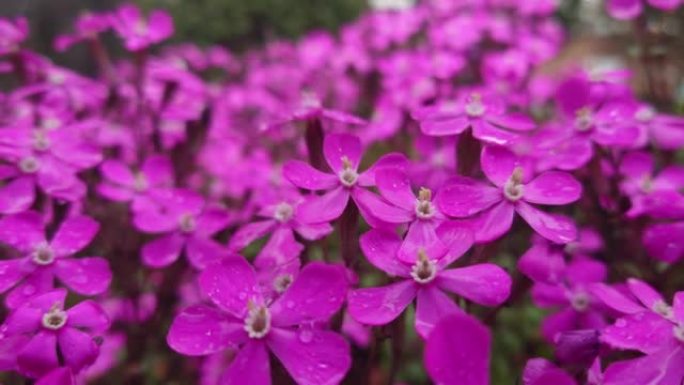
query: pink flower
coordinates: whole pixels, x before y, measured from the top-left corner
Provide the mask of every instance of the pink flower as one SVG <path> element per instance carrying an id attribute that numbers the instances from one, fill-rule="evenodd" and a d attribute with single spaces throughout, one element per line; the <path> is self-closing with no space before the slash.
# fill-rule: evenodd
<path id="1" fill-rule="evenodd" d="M 72 258 L 72 256 L 87 246 L 95 236 L 99 228 L 98 223 L 87 216 L 73 216 L 64 220 L 53 237 L 48 241 L 45 235 L 43 216 L 37 212 L 29 211 L 0 219 L 0 242 L 13 247 L 21 254 L 18 258 L 0 261 L 0 293 L 13 288 L 5 300 L 9 308 L 15 308 L 32 296 L 51 290 L 54 286 L 54 278 L 56 277 L 71 290 L 83 295 L 97 295 L 106 291 L 113 277 L 106 259 L 98 257 Z"/>
<path id="2" fill-rule="evenodd" d="M 397 257 L 402 242 L 395 233 L 379 230 L 372 230 L 362 236 L 360 240 L 361 247 L 369 262 L 389 275 L 401 279 L 397 282 L 383 287 L 364 288 L 353 290 L 348 295 L 348 308 L 350 315 L 360 322 L 369 325 L 384 325 L 398 317 L 410 303 L 416 300 L 416 329 L 421 336 L 427 337 L 434 326 L 443 315 L 463 312 L 445 292 L 455 293 L 476 303 L 488 306 L 497 306 L 504 302 L 510 294 L 511 279 L 503 269 L 493 264 L 479 264 L 461 268 L 447 269 L 450 264 L 460 257 L 472 245 L 472 236 L 457 225 L 440 227 L 444 233 L 456 232 L 461 236 L 448 239 L 454 244 L 448 244 L 449 250 L 435 250 L 436 254 L 430 254 L 424 249 L 417 250 L 412 263 L 403 262 Z"/>
<path id="3" fill-rule="evenodd" d="M 170 37 L 174 31 L 173 21 L 171 17 L 167 12 L 160 10 L 153 10 L 149 16 L 149 20 L 145 20 L 138 7 L 132 4 L 126 4 L 119 7 L 113 17 L 112 24 L 114 29 L 124 41 L 125 48 L 131 51 L 139 51 L 148 48 L 150 45 L 158 43 Z"/>
<path id="4" fill-rule="evenodd" d="M 623 192 L 629 196 L 631 201 L 631 209 L 625 214 L 630 217 L 635 217 L 646 214 L 660 218 L 680 218 L 684 216 L 684 196 L 680 192 L 684 187 L 684 167 L 676 165 L 669 166 L 661 170 L 656 176 L 654 172 L 655 165 L 652 156 L 645 152 L 630 152 L 624 156 L 620 165 L 620 172 L 624 177 L 620 186 Z"/>
<path id="5" fill-rule="evenodd" d="M 362 148 L 360 140 L 354 136 L 346 134 L 330 134 L 325 137 L 323 151 L 326 161 L 333 173 L 328 173 L 317 170 L 305 162 L 294 160 L 288 161 L 283 168 L 283 174 L 294 185 L 301 188 L 314 191 L 326 191 L 322 196 L 313 195 L 298 207 L 299 218 L 306 223 L 319 223 L 331 221 L 341 216 L 351 198 L 357 206 L 364 217 L 374 223 L 378 211 L 385 211 L 385 218 L 393 213 L 401 216 L 401 212 L 364 188 L 375 185 L 375 173 L 378 168 L 392 165 L 401 166 L 405 165 L 406 159 L 403 155 L 396 153 L 386 154 L 365 172 L 359 173 L 358 169 L 362 154 Z"/>
<path id="6" fill-rule="evenodd" d="M 660 294 L 644 282 L 633 279 L 627 281 L 628 289 L 638 302 L 607 286 L 598 287 L 597 292 L 605 304 L 626 315 L 617 319 L 614 324 L 604 329 L 601 335 L 601 340 L 612 348 L 641 351 L 645 356 L 611 364 L 604 373 L 604 385 L 621 385 L 630 383 L 663 385 L 668 384 L 675 384 L 684 378 L 684 292 L 680 291 L 675 294 L 673 306 L 669 306 Z"/>
<path id="7" fill-rule="evenodd" d="M 211 238 L 215 234 L 227 226 L 231 219 L 228 213 L 224 209 L 207 204 L 200 195 L 191 190 L 174 189 L 154 194 L 161 207 L 153 209 L 136 212 L 133 222 L 136 227 L 143 232 L 155 234 L 165 234 L 158 238 L 145 244 L 142 249 L 141 255 L 144 263 L 148 266 L 158 268 L 168 266 L 177 260 L 184 249 L 189 262 L 198 269 L 204 268 L 207 264 L 228 254 L 224 246 Z"/>
<path id="8" fill-rule="evenodd" d="M 24 17 L 20 17 L 13 20 L 4 18 L 0 18 L 0 55 L 4 55 L 16 52 L 19 50 L 19 45 L 29 36 L 29 27 L 27 19 Z"/>
<path id="9" fill-rule="evenodd" d="M 429 335 L 425 346 L 424 357 L 426 370 L 433 381 L 438 384 L 449 385 L 489 385 L 489 372 L 491 349 L 491 332 L 475 318 L 464 313 L 458 313 L 445 316 L 440 320 Z"/>
<path id="10" fill-rule="evenodd" d="M 476 234 L 476 242 L 487 242 L 500 237 L 511 228 L 515 211 L 540 235 L 555 243 L 567 243 L 576 239 L 577 231 L 573 222 L 567 217 L 545 213 L 535 208 L 532 204 L 561 205 L 572 203 L 581 197 L 582 185 L 568 173 L 557 171 L 547 171 L 530 180 L 529 175 L 531 168 L 523 163 L 510 151 L 503 147 L 495 146 L 487 146 L 482 149 L 481 164 L 485 175 L 494 186 L 471 179 L 458 177 L 446 183 L 437 196 L 437 204 L 446 215 L 458 218 L 473 217 L 473 228 L 478 230 Z"/>
<path id="11" fill-rule="evenodd" d="M 299 217 L 298 208 L 304 199 L 296 192 L 280 186 L 283 195 L 282 199 L 270 199 L 262 204 L 257 214 L 263 219 L 243 225 L 234 233 L 229 243 L 229 248 L 236 251 L 240 251 L 257 239 L 269 234 L 269 240 L 261 249 L 254 262 L 255 267 L 259 269 L 269 269 L 291 263 L 295 258 L 299 267 L 298 258 L 304 247 L 295 240 L 295 233 L 307 240 L 314 240 L 321 239 L 333 231 L 332 226 L 325 222 L 312 224 L 304 222 Z"/>
<path id="12" fill-rule="evenodd" d="M 65 34 L 58 36 L 54 43 L 54 46 L 56 50 L 61 52 L 66 50 L 73 45 L 81 41 L 96 39 L 99 34 L 111 28 L 112 22 L 112 15 L 108 13 L 104 13 L 100 14 L 96 13 L 85 13 L 80 15 L 76 21 L 74 31 L 72 34 Z"/>
<path id="13" fill-rule="evenodd" d="M 454 102 L 447 102 L 415 110 L 412 115 L 415 120 L 419 121 L 421 130 L 424 134 L 432 136 L 443 136 L 460 135 L 470 127 L 474 137 L 486 143 L 504 145 L 524 133 L 533 130 L 536 126 L 532 120 L 520 114 L 507 113 L 505 105 L 493 95 L 480 93 L 476 91 L 466 96 L 462 96 Z"/>
<path id="14" fill-rule="evenodd" d="M 555 341 L 558 334 L 562 332 L 583 329 L 599 329 L 606 324 L 600 302 L 594 297 L 592 290 L 593 285 L 606 279 L 607 271 L 605 264 L 583 257 L 577 257 L 567 264 L 561 255 L 554 252 L 551 245 L 537 244 L 525 253 L 519 261 L 519 270 L 535 282 L 531 292 L 534 303 L 538 306 L 546 308 L 555 308 L 560 310 L 547 317 L 542 323 L 542 333 L 548 341 Z"/>
<path id="15" fill-rule="evenodd" d="M 102 163 L 100 170 L 104 180 L 98 187 L 98 192 L 105 197 L 114 201 L 127 202 L 133 202 L 131 207 L 133 211 L 149 210 L 154 209 L 157 203 L 154 198 L 154 192 L 173 186 L 173 168 L 169 159 L 163 156 L 150 156 L 144 162 L 138 171 L 131 170 L 125 163 L 115 160 L 108 160 Z"/>
<path id="16" fill-rule="evenodd" d="M 18 371 L 31 378 L 36 378 L 44 375 L 59 366 L 59 356 L 73 372 L 78 372 L 94 362 L 100 350 L 92 337 L 108 329 L 109 321 L 106 315 L 94 301 L 85 300 L 67 310 L 63 308 L 67 292 L 63 289 L 58 289 L 32 298 L 13 311 L 2 326 L 3 334 L 9 336 L 23 335 L 29 337 L 27 342 L 16 353 Z"/>
<path id="17" fill-rule="evenodd" d="M 684 257 L 684 221 L 679 221 L 670 223 L 658 223 L 648 226 L 644 232 L 643 239 L 644 246 L 648 252 L 648 255 L 659 260 L 674 264 L 679 261 Z"/>
<path id="18" fill-rule="evenodd" d="M 192 356 L 213 354 L 229 348 L 239 347 L 239 351 L 222 376 L 224 383 L 270 384 L 269 350 L 274 353 L 296 383 L 303 385 L 328 384 L 339 384 L 351 365 L 350 347 L 342 336 L 323 328 L 324 323 L 341 308 L 347 289 L 347 282 L 343 268 L 319 263 L 312 263 L 306 266 L 287 290 L 271 304 L 267 303 L 262 295 L 255 271 L 243 258 L 226 259 L 206 270 L 199 277 L 200 286 L 218 308 L 205 305 L 196 305 L 188 308 L 175 318 L 167 337 L 168 344 L 179 353 Z"/>

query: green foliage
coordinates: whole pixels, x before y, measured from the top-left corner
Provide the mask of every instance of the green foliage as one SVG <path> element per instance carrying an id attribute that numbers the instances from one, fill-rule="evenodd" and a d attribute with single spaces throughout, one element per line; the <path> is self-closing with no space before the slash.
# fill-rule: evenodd
<path id="1" fill-rule="evenodd" d="M 313 29 L 322 29 L 334 30 L 344 23 L 357 17 L 365 7 L 367 0 L 195 0 L 135 0 L 146 9 L 161 8 L 169 10 L 173 15 L 176 27 L 175 40 L 180 41 L 190 41 L 200 44 L 228 44 L 232 47 L 245 48 L 273 37 L 295 37 Z"/>

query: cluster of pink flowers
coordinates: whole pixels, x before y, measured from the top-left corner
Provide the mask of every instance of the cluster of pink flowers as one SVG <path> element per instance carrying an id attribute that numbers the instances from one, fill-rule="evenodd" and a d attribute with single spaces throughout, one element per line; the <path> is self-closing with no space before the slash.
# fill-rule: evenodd
<path id="1" fill-rule="evenodd" d="M 567 35 L 555 16 L 557 0 L 429 0 L 408 9 L 368 12 L 336 33 L 314 32 L 295 42 L 277 41 L 239 55 L 222 48 L 183 44 L 152 50 L 173 34 L 173 21 L 163 10 L 146 15 L 130 4 L 111 12 L 80 15 L 72 32 L 55 40 L 57 51 L 86 43 L 101 71 L 98 78 L 83 77 L 22 46 L 29 33 L 26 19 L 0 19 L 0 73 L 15 85 L 0 95 L 0 285 L 5 307 L 0 313 L 0 367 L 43 385 L 81 384 L 118 371 L 121 383 L 138 384 L 148 375 L 164 383 L 191 375 L 198 384 L 280 384 L 286 377 L 301 385 L 401 383 L 401 363 L 409 359 L 423 363 L 423 375 L 445 385 L 489 385 L 490 362 L 501 309 L 535 306 L 546 310 L 538 333 L 554 354 L 544 358 L 528 356 L 520 384 L 529 385 L 680 385 L 684 377 L 684 295 L 681 269 L 684 258 L 684 167 L 676 163 L 676 152 L 684 147 L 684 118 L 657 109 L 632 91 L 626 71 L 592 73 L 577 66 L 552 75 L 537 70 L 560 53 Z M 614 18 L 634 18 L 643 11 L 642 1 L 608 0 L 605 7 Z M 101 39 L 106 34 L 115 33 L 135 59 L 113 61 Z M 680 0 L 648 0 L 649 7 L 672 11 Z M 170 361 L 160 369 L 143 369 L 156 354 Z M 502 255 L 512 256 L 514 263 L 504 264 Z"/>

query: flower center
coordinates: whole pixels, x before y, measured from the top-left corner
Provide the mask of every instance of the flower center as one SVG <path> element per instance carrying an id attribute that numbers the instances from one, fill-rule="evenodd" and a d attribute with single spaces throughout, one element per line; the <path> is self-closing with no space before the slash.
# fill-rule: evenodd
<path id="1" fill-rule="evenodd" d="M 27 156 L 29 157 L 22 158 L 19 163 L 19 167 L 21 171 L 27 174 L 32 174 L 38 171 L 40 167 L 40 163 L 39 162 L 36 158 L 32 156 Z"/>
<path id="2" fill-rule="evenodd" d="M 146 177 L 143 173 L 139 172 L 138 172 L 134 174 L 134 183 L 133 188 L 134 186 L 135 191 L 140 192 L 146 191 L 149 185 Z"/>
<path id="3" fill-rule="evenodd" d="M 503 191 L 506 198 L 511 201 L 518 201 L 523 197 L 524 193 L 524 187 L 522 183 L 523 177 L 523 171 L 521 167 L 516 167 L 513 172 L 511 176 L 504 186 Z"/>
<path id="4" fill-rule="evenodd" d="M 420 249 L 418 252 L 418 259 L 412 268 L 411 273 L 412 278 L 417 282 L 423 284 L 429 283 L 436 277 L 437 269 L 436 264 L 430 260 L 424 250 Z"/>
<path id="5" fill-rule="evenodd" d="M 473 93 L 469 97 L 465 106 L 465 111 L 468 116 L 473 117 L 479 117 L 483 115 L 486 111 L 486 106 L 482 102 L 482 96 L 478 93 Z"/>
<path id="6" fill-rule="evenodd" d="M 255 304 L 250 300 L 248 303 L 248 313 L 245 319 L 244 329 L 248 334 L 250 338 L 260 339 L 266 336 L 270 330 L 271 322 L 271 315 L 267 307 Z"/>
<path id="7" fill-rule="evenodd" d="M 684 325 L 680 325 L 682 324 L 674 326 L 673 331 L 674 337 L 682 343 L 684 343 Z"/>
<path id="8" fill-rule="evenodd" d="M 348 157 L 344 156 L 341 159 L 343 164 L 343 168 L 339 174 L 339 178 L 342 184 L 347 187 L 351 187 L 355 185 L 358 179 L 358 173 L 354 170 L 351 162 Z"/>
<path id="9" fill-rule="evenodd" d="M 575 293 L 571 299 L 571 304 L 574 309 L 579 312 L 583 312 L 587 310 L 590 304 L 590 298 L 586 293 L 582 292 L 577 292 L 579 293 Z"/>
<path id="10" fill-rule="evenodd" d="M 435 214 L 435 208 L 431 201 L 432 195 L 431 189 L 426 188 L 422 187 L 419 191 L 418 198 L 416 203 L 415 210 L 417 217 L 423 219 L 428 219 L 432 218 Z"/>
<path id="11" fill-rule="evenodd" d="M 584 107 L 576 111 L 575 126 L 577 130 L 583 132 L 588 131 L 592 127 L 594 122 L 593 119 L 593 115 L 592 110 L 588 107 Z"/>
<path id="12" fill-rule="evenodd" d="M 635 115 L 635 119 L 641 122 L 648 122 L 655 118 L 656 113 L 654 109 L 650 106 L 643 106 L 636 111 Z"/>
<path id="13" fill-rule="evenodd" d="M 54 253 L 47 244 L 42 244 L 37 247 L 32 254 L 32 258 L 33 262 L 39 265 L 43 265 L 43 266 L 51 264 L 54 260 Z"/>
<path id="14" fill-rule="evenodd" d="M 276 207 L 274 215 L 274 218 L 280 222 L 287 222 L 293 216 L 294 210 L 290 204 L 286 202 L 280 202 Z"/>
<path id="15" fill-rule="evenodd" d="M 55 117 L 49 117 L 44 119 L 43 120 L 41 125 L 44 129 L 49 130 L 54 130 L 58 128 L 62 125 L 62 121 L 59 119 Z"/>
<path id="16" fill-rule="evenodd" d="M 68 317 L 67 313 L 61 309 L 61 303 L 55 303 L 48 312 L 43 315 L 42 322 L 43 327 L 52 330 L 57 330 L 61 328 L 66 324 Z"/>
<path id="17" fill-rule="evenodd" d="M 653 188 L 653 182 L 651 177 L 649 176 L 645 176 L 642 181 L 640 186 L 641 190 L 645 193 L 649 193 L 652 192 Z"/>
<path id="18" fill-rule="evenodd" d="M 34 150 L 41 152 L 48 150 L 50 146 L 50 140 L 43 131 L 39 130 L 33 132 L 33 146 Z"/>
<path id="19" fill-rule="evenodd" d="M 653 308 L 652 310 L 656 313 L 668 319 L 673 319 L 674 317 L 674 313 L 672 307 L 668 305 L 664 302 L 664 301 L 660 300 L 655 303 L 654 302 Z"/>
<path id="20" fill-rule="evenodd" d="M 293 276 L 290 274 L 283 274 L 278 276 L 274 279 L 273 286 L 275 291 L 280 294 L 284 292 L 290 286 L 293 281 Z"/>
<path id="21" fill-rule="evenodd" d="M 180 217 L 179 224 L 181 231 L 185 233 L 189 233 L 193 232 L 196 228 L 196 222 L 194 216 L 191 214 L 188 213 L 184 214 Z"/>

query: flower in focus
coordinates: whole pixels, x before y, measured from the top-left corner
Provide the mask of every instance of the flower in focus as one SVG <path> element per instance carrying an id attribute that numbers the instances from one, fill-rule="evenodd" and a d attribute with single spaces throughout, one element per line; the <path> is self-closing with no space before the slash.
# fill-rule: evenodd
<path id="1" fill-rule="evenodd" d="M 106 315 L 95 302 L 88 300 L 79 303 L 67 310 L 63 308 L 67 290 L 59 289 L 36 296 L 14 309 L 0 329 L 4 336 L 28 336 L 27 342 L 15 352 L 18 371 L 31 378 L 36 378 L 44 375 L 59 366 L 60 360 L 75 373 L 94 362 L 100 349 L 93 338 L 108 329 L 109 321 Z"/>
<path id="2" fill-rule="evenodd" d="M 350 291 L 348 298 L 348 308 L 351 316 L 361 323 L 371 325 L 384 325 L 398 317 L 412 301 L 416 300 L 416 330 L 422 337 L 427 337 L 434 326 L 444 315 L 464 312 L 445 292 L 453 293 L 479 304 L 487 306 L 497 306 L 504 302 L 510 294 L 511 279 L 505 271 L 496 265 L 488 263 L 459 268 L 447 269 L 449 265 L 460 257 L 472 244 L 472 236 L 457 225 L 449 225 L 438 228 L 438 236 L 444 233 L 457 232 L 461 236 L 450 238 L 451 244 L 446 245 L 451 249 L 429 250 L 439 254 L 430 254 L 424 249 L 417 250 L 412 263 L 400 261 L 397 256 L 402 242 L 396 234 L 380 230 L 371 230 L 360 238 L 361 247 L 369 262 L 392 277 L 399 277 L 399 281 L 383 287 L 362 288 Z"/>
<path id="3" fill-rule="evenodd" d="M 336 333 L 325 330 L 324 325 L 342 306 L 348 285 L 343 268 L 319 263 L 311 263 L 304 267 L 294 282 L 274 302 L 268 302 L 262 295 L 256 273 L 243 258 L 229 258 L 203 271 L 199 278 L 200 286 L 216 307 L 197 305 L 189 307 L 175 318 L 167 338 L 169 345 L 180 354 L 199 356 L 216 353 L 229 348 L 240 348 L 235 357 L 224 373 L 222 379 L 223 383 L 234 384 L 246 383 L 258 385 L 271 383 L 270 375 L 269 350 L 276 356 L 296 383 L 309 385 L 320 384 L 336 384 L 341 381 L 351 364 L 350 347 L 344 338 Z"/>
<path id="4" fill-rule="evenodd" d="M 457 177 L 446 183 L 437 195 L 437 204 L 446 215 L 458 218 L 472 218 L 473 228 L 477 229 L 476 242 L 487 242 L 498 238 L 507 232 L 512 226 L 515 211 L 540 235 L 553 242 L 563 244 L 573 241 L 577 235 L 576 227 L 570 218 L 559 215 L 546 213 L 535 208 L 532 204 L 555 205 L 565 205 L 576 201 L 581 197 L 582 185 L 569 174 L 561 171 L 550 171 L 544 172 L 532 179 L 528 177 L 531 167 L 522 163 L 512 152 L 505 148 L 497 146 L 486 146 L 482 151 L 481 162 L 484 173 L 493 186 L 469 178 Z"/>
<path id="5" fill-rule="evenodd" d="M 53 237 L 48 241 L 45 234 L 43 216 L 35 211 L 29 211 L 5 217 L 0 220 L 0 242 L 12 247 L 20 253 L 18 258 L 0 261 L 0 293 L 12 289 L 6 298 L 6 304 L 11 308 L 17 307 L 33 296 L 53 289 L 55 277 L 71 290 L 83 295 L 95 295 L 103 293 L 109 287 L 112 277 L 108 261 L 100 257 L 73 258 L 73 255 L 85 248 L 95 236 L 99 228 L 99 224 L 91 218 L 84 216 L 74 216 L 66 218 L 60 225 Z"/>

